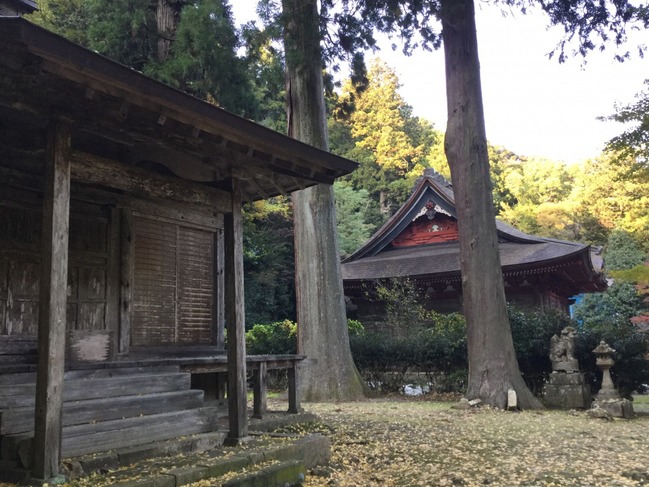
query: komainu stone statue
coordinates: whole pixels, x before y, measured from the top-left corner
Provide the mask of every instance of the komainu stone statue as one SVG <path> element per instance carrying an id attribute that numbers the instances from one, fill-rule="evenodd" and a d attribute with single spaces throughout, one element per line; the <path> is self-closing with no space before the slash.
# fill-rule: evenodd
<path id="1" fill-rule="evenodd" d="M 561 332 L 561 336 L 554 335 L 551 339 L 550 350 L 550 359 L 552 363 L 552 371 L 575 372 L 579 372 L 578 360 L 574 356 L 574 342 L 576 331 L 574 327 L 566 327 Z"/>
<path id="2" fill-rule="evenodd" d="M 552 364 L 552 372 L 544 388 L 544 401 L 547 406 L 564 409 L 587 408 L 591 405 L 591 399 L 590 387 L 586 382 L 584 374 L 579 371 L 578 361 L 574 355 L 576 329 L 572 327 L 565 327 L 559 336 L 555 335 L 550 340 L 550 357 Z"/>

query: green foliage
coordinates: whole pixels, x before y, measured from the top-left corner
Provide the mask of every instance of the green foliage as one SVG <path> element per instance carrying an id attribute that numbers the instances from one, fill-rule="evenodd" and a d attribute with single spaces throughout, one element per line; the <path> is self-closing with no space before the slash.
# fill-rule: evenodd
<path id="1" fill-rule="evenodd" d="M 246 332 L 246 343 L 247 353 L 252 354 L 295 354 L 297 347 L 297 325 L 289 319 L 268 324 L 255 324 L 250 330 Z"/>
<path id="2" fill-rule="evenodd" d="M 357 336 L 362 335 L 365 333 L 365 329 L 363 325 L 360 321 L 352 319 L 348 319 L 348 332 L 350 336 Z"/>
<path id="3" fill-rule="evenodd" d="M 367 218 L 366 214 L 368 210 L 369 194 L 365 189 L 355 190 L 349 184 L 337 181 L 334 185 L 337 225 L 337 232 L 339 240 L 339 245 L 341 257 L 345 258 L 357 249 L 370 237 L 372 226 L 366 222 Z"/>
<path id="4" fill-rule="evenodd" d="M 81 0 L 39 0 L 38 5 L 39 9 L 32 14 L 26 17 L 33 22 L 74 42 L 84 45 L 88 44 L 87 32 L 89 21 L 88 2 Z"/>
<path id="5" fill-rule="evenodd" d="M 561 330 L 568 326 L 574 326 L 574 322 L 567 316 L 557 311 L 545 313 L 537 312 L 528 312 L 509 306 L 508 311 L 514 346 L 520 370 L 528 386 L 533 393 L 540 394 L 544 383 L 551 371 L 551 363 L 549 358 L 551 337 L 556 334 L 560 335 Z"/>
<path id="6" fill-rule="evenodd" d="M 287 200 L 280 197 L 270 200 L 257 202 L 244 206 L 243 220 L 244 269 L 245 300 L 247 323 L 266 323 L 286 318 L 295 319 L 294 259 L 292 214 Z"/>
<path id="7" fill-rule="evenodd" d="M 511 307 L 508 310 L 515 350 L 520 369 L 527 384 L 534 393 L 540 394 L 544 383 L 551 371 L 549 356 L 551 337 L 567 326 L 578 328 L 576 351 L 582 369 L 592 381 L 594 389 L 598 391 L 598 373 L 592 351 L 603 338 L 617 350 L 616 365 L 613 370 L 617 386 L 625 393 L 630 393 L 649 381 L 649 367 L 643 357 L 649 349 L 649 336 L 635 328 L 628 320 L 643 308 L 640 298 L 632 285 L 628 283 L 614 284 L 606 293 L 587 295 L 574 311 L 579 323 L 558 312 L 530 312 Z M 394 279 L 377 288 L 376 297 L 385 302 L 387 314 L 386 321 L 390 326 L 391 334 L 368 332 L 362 335 L 351 337 L 352 354 L 359 370 L 371 386 L 386 391 L 395 392 L 400 390 L 408 373 L 413 371 L 424 372 L 441 391 L 461 391 L 455 387 L 464 382 L 450 379 L 464 376 L 467 366 L 466 329 L 463 317 L 459 314 L 443 315 L 424 309 L 422 297 L 410 280 Z"/>
<path id="8" fill-rule="evenodd" d="M 616 350 L 615 358 L 616 364 L 611 370 L 616 385 L 624 394 L 628 394 L 649 381 L 649 367 L 644 356 L 649 350 L 649 335 L 636 327 L 630 322 L 631 318 L 641 313 L 643 309 L 642 301 L 634 286 L 628 282 L 616 282 L 604 293 L 587 294 L 574 309 L 574 319 L 580 323 L 577 344 L 577 353 L 582 367 L 594 377 L 598 374 L 592 351 L 602 339 Z"/>
<path id="9" fill-rule="evenodd" d="M 331 97 L 337 118 L 329 122 L 331 137 L 330 144 L 333 152 L 356 160 L 361 167 L 347 178 L 354 188 L 366 190 L 375 202 L 384 219 L 408 197 L 415 179 L 423 173 L 424 168 L 439 164 L 441 169 L 447 168 L 445 161 L 438 161 L 441 134 L 435 130 L 431 123 L 412 115 L 412 109 L 398 92 L 400 83 L 394 71 L 378 59 L 370 68 L 367 74 L 367 84 L 361 92 L 350 80 L 344 84 L 342 95 Z"/>
<path id="10" fill-rule="evenodd" d="M 350 337 L 350 344 L 355 364 L 370 386 L 386 392 L 397 392 L 403 387 L 405 375 L 410 371 L 425 372 L 430 379 L 438 385 L 440 392 L 449 392 L 449 388 L 457 386 L 457 376 L 462 377 L 467 365 L 466 331 L 464 318 L 456 313 L 444 315 L 425 308 L 422 297 L 413 282 L 407 279 L 393 278 L 375 288 L 375 299 L 384 302 L 386 307 L 386 320 L 391 334 L 368 332 L 364 334 Z M 449 374 L 454 374 L 455 379 L 449 380 Z"/>
<path id="11" fill-rule="evenodd" d="M 430 380 L 436 383 L 438 392 L 460 392 L 464 384 L 456 379 L 464 377 L 467 362 L 466 335 L 464 320 L 458 314 L 447 317 L 440 315 L 440 319 L 432 327 L 412 329 L 408 335 L 395 337 L 383 334 L 367 332 L 361 335 L 350 336 L 350 344 L 354 360 L 359 371 L 371 388 L 387 392 L 399 392 L 403 387 L 406 374 L 413 371 L 424 372 Z"/>
<path id="12" fill-rule="evenodd" d="M 618 271 L 621 270 L 627 270 L 642 264 L 647 260 L 647 255 L 634 240 L 629 233 L 622 230 L 614 230 L 610 235 L 607 244 L 605 255 L 606 270 Z"/>
<path id="13" fill-rule="evenodd" d="M 636 176 L 649 181 L 649 79 L 644 81 L 645 89 L 635 95 L 635 102 L 616 108 L 616 113 L 606 118 L 623 124 L 628 128 L 621 134 L 613 138 L 608 142 L 605 150 L 611 153 L 616 160 L 623 160 L 630 159 L 636 162 L 628 171 L 628 176 Z"/>
<path id="14" fill-rule="evenodd" d="M 642 301 L 635 288 L 630 282 L 616 282 L 606 291 L 602 293 L 594 293 L 586 294 L 580 302 L 574 306 L 573 318 L 580 323 L 584 329 L 603 332 L 609 330 L 613 327 L 622 329 L 629 324 L 630 318 L 639 314 L 642 310 Z"/>
<path id="15" fill-rule="evenodd" d="M 237 50 L 240 44 L 234 25 L 229 5 L 223 0 L 203 0 L 183 6 L 175 35 L 169 59 L 150 59 L 144 68 L 144 72 L 164 82 L 205 100 L 211 101 L 238 115 L 249 115 L 255 102 L 252 95 L 252 85 L 247 75 L 245 60 L 237 56 Z"/>
<path id="16" fill-rule="evenodd" d="M 148 62 L 155 58 L 157 39 L 157 27 L 155 17 L 155 6 L 149 2 L 144 2 L 136 0 L 87 0 L 87 6 L 89 13 L 88 39 L 89 47 L 102 54 L 137 70 L 142 71 Z"/>

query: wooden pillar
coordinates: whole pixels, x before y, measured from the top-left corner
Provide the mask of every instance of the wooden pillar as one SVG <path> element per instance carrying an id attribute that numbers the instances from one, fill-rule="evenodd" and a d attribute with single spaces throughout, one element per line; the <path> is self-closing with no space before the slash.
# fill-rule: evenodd
<path id="1" fill-rule="evenodd" d="M 221 350 L 225 348 L 225 338 L 224 283 L 224 240 L 223 229 L 218 229 L 214 238 L 214 245 L 215 249 L 214 260 L 214 287 L 215 291 L 214 295 L 215 325 L 215 340 L 217 348 Z"/>
<path id="2" fill-rule="evenodd" d="M 38 360 L 36 386 L 33 478 L 45 480 L 58 475 L 61 456 L 62 414 L 66 326 L 70 185 L 70 161 L 69 157 L 70 137 L 68 128 L 54 124 L 48 128 L 47 167 L 43 206 L 42 255 L 38 340 Z"/>
<path id="3" fill-rule="evenodd" d="M 121 238 L 120 257 L 119 326 L 119 331 L 118 350 L 120 354 L 125 354 L 129 352 L 130 338 L 130 333 L 133 303 L 134 261 L 134 234 L 132 210 L 123 208 L 120 212 L 120 232 Z"/>
<path id="4" fill-rule="evenodd" d="M 246 439 L 248 435 L 247 400 L 246 391 L 246 360 L 243 269 L 243 240 L 242 227 L 241 196 L 238 178 L 232 178 L 232 212 L 224 215 L 224 261 L 225 275 L 224 280 L 226 325 L 227 329 L 228 387 L 229 431 L 226 441 L 228 445 L 237 445 Z"/>
<path id="5" fill-rule="evenodd" d="M 267 409 L 267 363 L 262 361 L 258 363 L 258 366 L 254 373 L 253 409 L 253 417 L 262 419 Z"/>
<path id="6" fill-rule="evenodd" d="M 298 363 L 293 361 L 293 366 L 288 369 L 288 401 L 289 403 L 288 412 L 293 414 L 297 414 L 302 412 L 299 388 L 299 382 Z"/>

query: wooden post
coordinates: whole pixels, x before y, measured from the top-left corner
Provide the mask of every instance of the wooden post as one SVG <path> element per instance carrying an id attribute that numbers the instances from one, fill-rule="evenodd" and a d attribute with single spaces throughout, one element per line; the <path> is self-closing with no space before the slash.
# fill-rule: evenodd
<path id="1" fill-rule="evenodd" d="M 288 369 L 288 399 L 289 403 L 288 412 L 294 414 L 302 413 L 299 389 L 299 384 L 298 363 L 294 360 L 293 366 Z"/>
<path id="2" fill-rule="evenodd" d="M 267 363 L 263 361 L 258 363 L 258 366 L 254 373 L 253 409 L 253 417 L 256 418 L 261 419 L 266 412 L 267 406 Z"/>
<path id="3" fill-rule="evenodd" d="M 244 300 L 243 271 L 243 244 L 240 182 L 233 176 L 232 183 L 232 212 L 225 214 L 224 223 L 224 232 L 225 306 L 227 333 L 228 385 L 229 431 L 226 441 L 227 445 L 236 445 L 247 439 L 248 433 L 247 403 L 246 388 L 246 362 Z"/>
<path id="4" fill-rule="evenodd" d="M 216 347 L 222 351 L 225 347 L 225 328 L 224 295 L 224 240 L 223 229 L 217 229 L 214 239 L 214 246 L 215 250 L 214 255 L 214 304 L 215 336 Z"/>
<path id="5" fill-rule="evenodd" d="M 133 300 L 134 244 L 133 219 L 131 210 L 127 209 L 123 209 L 120 213 L 120 232 L 121 236 L 120 259 L 120 272 L 119 325 L 119 342 L 118 350 L 120 354 L 128 353 L 130 342 L 130 334 Z"/>
<path id="6" fill-rule="evenodd" d="M 61 458 L 62 412 L 65 351 L 67 294 L 69 214 L 70 192 L 70 161 L 69 157 L 70 135 L 67 128 L 54 124 L 48 128 L 47 169 L 44 191 L 43 212 L 42 255 L 38 340 L 38 360 L 36 385 L 33 478 L 46 480 L 58 475 Z"/>

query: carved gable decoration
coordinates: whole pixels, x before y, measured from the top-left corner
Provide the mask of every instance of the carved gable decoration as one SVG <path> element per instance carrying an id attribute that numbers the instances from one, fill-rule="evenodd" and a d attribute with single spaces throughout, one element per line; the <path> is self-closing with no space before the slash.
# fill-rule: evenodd
<path id="1" fill-rule="evenodd" d="M 403 247 L 447 242 L 458 240 L 458 236 L 457 221 L 452 217 L 441 212 L 428 210 L 409 224 L 392 242 L 393 247 Z"/>

